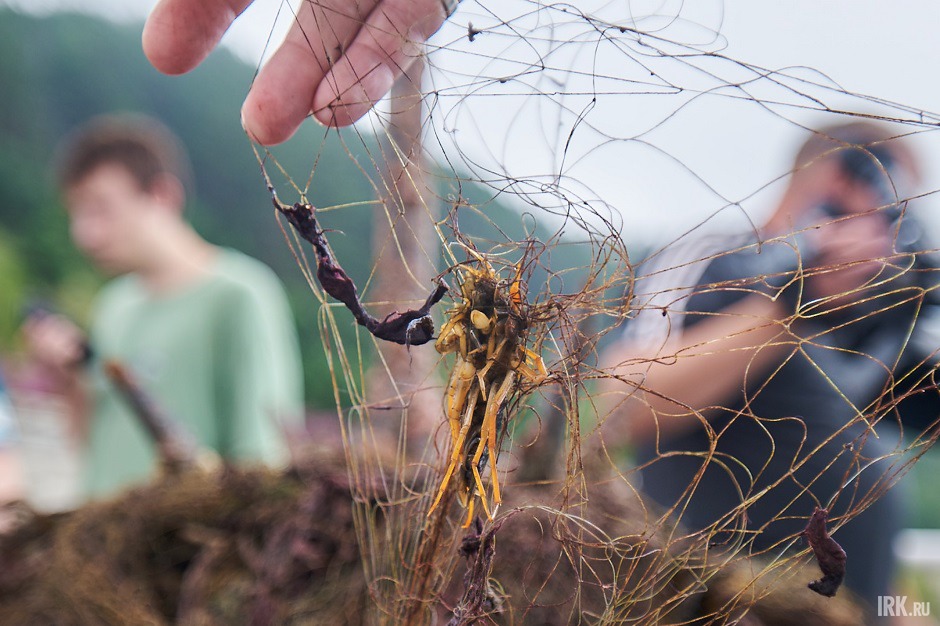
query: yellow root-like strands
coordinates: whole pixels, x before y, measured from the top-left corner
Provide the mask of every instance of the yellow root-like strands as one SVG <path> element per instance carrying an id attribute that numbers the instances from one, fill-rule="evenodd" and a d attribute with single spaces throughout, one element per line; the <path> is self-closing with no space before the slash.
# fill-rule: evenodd
<path id="1" fill-rule="evenodd" d="M 472 522 L 475 501 L 477 497 L 488 518 L 492 519 L 502 499 L 496 467 L 499 451 L 499 435 L 508 420 L 513 398 L 526 383 L 537 384 L 548 374 L 539 354 L 526 346 L 526 336 L 529 330 L 528 310 L 522 296 L 521 267 L 516 267 L 511 281 L 502 280 L 487 259 L 475 251 L 471 251 L 475 267 L 466 264 L 458 269 L 464 273 L 460 288 L 461 297 L 442 328 L 436 343 L 437 350 L 443 354 L 456 353 L 456 359 L 447 389 L 445 404 L 451 435 L 451 450 L 448 464 L 429 513 L 434 511 L 452 483 L 456 483 L 460 499 L 468 509 L 464 527 Z M 483 479 L 481 466 L 489 465 L 491 486 L 489 493 Z"/>

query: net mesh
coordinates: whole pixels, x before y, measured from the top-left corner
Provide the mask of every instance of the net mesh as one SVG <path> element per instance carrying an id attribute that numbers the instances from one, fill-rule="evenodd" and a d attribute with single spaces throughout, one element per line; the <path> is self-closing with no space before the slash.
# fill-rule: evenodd
<path id="1" fill-rule="evenodd" d="M 769 623 L 773 611 L 841 611 L 846 624 L 858 615 L 805 589 L 820 573 L 802 531 L 816 507 L 829 509 L 834 532 L 877 504 L 936 440 L 935 419 L 926 408 L 914 422 L 901 421 L 904 404 L 934 395 L 934 349 L 913 324 L 929 317 L 932 291 L 929 244 L 908 240 L 920 200 L 934 191 L 915 186 L 916 164 L 903 163 L 911 180 L 878 164 L 890 184 L 869 214 L 892 214 L 891 254 L 857 287 L 821 298 L 811 295 L 821 280 L 870 267 L 871 258 L 825 260 L 814 232 L 832 233 L 852 216 L 836 214 L 769 233 L 760 225 L 788 183 L 845 146 L 844 139 L 757 182 L 728 181 L 753 157 L 789 150 L 772 142 L 855 121 L 879 122 L 888 133 L 862 150 L 914 140 L 940 122 L 934 113 L 852 91 L 812 68 L 767 69 L 730 56 L 721 33 L 722 5 L 613 2 L 586 7 L 536 2 L 468 2 L 417 57 L 387 103 L 340 139 L 374 192 L 374 198 L 333 206 L 306 205 L 323 163 L 315 151 L 302 171 L 286 171 L 274 149 L 256 152 L 280 207 L 294 205 L 317 220 L 307 235 L 282 218 L 286 238 L 310 284 L 328 361 L 353 498 L 355 526 L 376 623 L 493 620 L 509 623 L 686 623 L 695 619 L 740 620 L 747 610 Z M 372 268 L 355 290 L 363 308 L 381 323 L 404 311 L 418 311 L 413 324 L 433 322 L 433 339 L 420 345 L 410 324 L 394 346 L 376 336 L 323 281 L 324 252 L 342 267 L 329 242 L 357 235 L 330 231 L 335 213 L 366 207 L 371 211 L 372 240 L 359 243 Z M 815 370 L 817 388 L 788 388 L 814 408 L 813 392 L 836 401 L 834 415 L 778 414 L 771 403 L 796 368 Z M 670 387 L 652 384 L 686 361 L 714 363 L 707 377 Z M 625 425 L 637 411 L 654 415 L 645 444 Z M 699 443 L 687 448 L 669 439 L 670 424 L 684 421 Z M 663 172 L 678 190 L 645 189 L 644 177 Z M 441 302 L 421 312 L 421 305 L 440 283 L 448 288 Z M 878 342 L 884 328 L 904 328 L 900 342 Z M 682 483 L 647 496 L 673 470 Z M 698 405 L 687 400 L 687 387 L 712 389 Z M 782 320 L 765 312 L 783 302 L 793 306 Z M 695 211 L 659 204 L 693 197 Z M 703 499 L 721 513 L 702 524 Z M 745 353 L 740 377 L 724 367 Z M 695 333 L 725 324 L 726 335 Z M 757 312 L 740 303 L 760 295 Z"/>

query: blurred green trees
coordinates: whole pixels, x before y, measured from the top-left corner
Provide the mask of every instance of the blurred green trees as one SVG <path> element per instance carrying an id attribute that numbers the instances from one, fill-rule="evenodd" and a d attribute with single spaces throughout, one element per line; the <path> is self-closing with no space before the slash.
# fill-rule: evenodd
<path id="1" fill-rule="evenodd" d="M 299 329 L 305 371 L 307 402 L 313 408 L 334 407 L 335 401 L 317 319 L 317 305 L 278 224 L 257 160 L 241 127 L 239 109 L 256 71 L 221 48 L 190 74 L 168 78 L 150 67 L 139 45 L 142 25 L 121 25 L 80 14 L 60 14 L 38 17 L 0 9 L 0 252 L 0 353 L 12 349 L 24 307 L 37 298 L 52 304 L 81 323 L 86 323 L 93 296 L 103 280 L 74 248 L 52 174 L 56 146 L 68 132 L 94 115 L 117 111 L 138 111 L 154 115 L 180 135 L 187 147 L 195 170 L 195 188 L 189 199 L 189 219 L 209 241 L 242 250 L 271 266 L 285 283 Z M 360 286 L 369 285 L 374 261 L 371 254 L 373 209 L 379 154 L 378 139 L 354 128 L 339 133 L 308 122 L 294 139 L 273 151 L 279 163 L 307 193 L 309 201 L 319 208 L 343 205 L 342 210 L 322 212 L 321 224 L 332 232 L 329 241 L 343 267 Z M 441 177 L 442 196 L 456 190 L 476 207 L 460 210 L 460 230 L 492 242 L 523 239 L 533 233 L 552 233 L 559 225 L 539 222 L 532 213 L 522 217 L 495 198 L 500 194 L 479 184 L 450 182 Z M 543 269 L 537 269 L 532 285 L 566 290 L 577 289 L 591 255 L 588 247 L 569 243 L 551 252 L 551 267 L 581 268 L 556 275 L 549 284 Z M 267 167 L 284 202 L 298 201 L 298 196 L 271 161 Z M 338 319 L 348 345 L 355 345 L 353 319 L 342 314 Z"/>
<path id="2" fill-rule="evenodd" d="M 189 218 L 208 240 L 242 250 L 272 266 L 288 287 L 302 338 L 309 403 L 328 407 L 334 403 L 315 319 L 315 303 L 278 226 L 259 167 L 239 122 L 239 108 L 255 71 L 222 49 L 188 76 L 166 77 L 153 70 L 140 51 L 140 26 L 117 25 L 83 15 L 62 14 L 39 18 L 0 9 L 0 133 L 0 301 L 0 351 L 13 347 L 23 307 L 36 298 L 48 301 L 81 322 L 87 321 L 88 307 L 102 280 L 70 243 L 66 219 L 51 176 L 56 144 L 73 128 L 96 114 L 122 110 L 141 111 L 160 118 L 182 137 L 189 150 L 196 176 L 195 193 L 190 196 Z M 368 152 L 368 140 L 352 134 L 349 141 L 336 133 L 311 125 L 302 131 L 306 136 L 278 149 L 277 157 L 292 172 L 309 173 L 318 159 L 309 197 L 317 206 L 372 200 L 372 188 L 354 160 L 350 146 Z M 371 236 L 369 207 L 330 213 L 330 227 L 345 232 L 331 241 L 347 270 L 357 279 L 367 278 L 371 260 L 360 252 Z M 281 190 L 285 200 L 297 200 L 291 189 Z"/>

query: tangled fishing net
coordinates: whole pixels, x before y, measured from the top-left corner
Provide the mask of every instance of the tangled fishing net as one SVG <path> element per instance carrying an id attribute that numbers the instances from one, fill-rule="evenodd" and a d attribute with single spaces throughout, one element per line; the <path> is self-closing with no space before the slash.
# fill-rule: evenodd
<path id="1" fill-rule="evenodd" d="M 856 401 L 846 381 L 829 379 L 854 405 L 842 429 L 860 428 L 858 446 L 832 446 L 836 435 L 800 452 L 769 485 L 752 475 L 735 483 L 725 516 L 703 529 L 687 527 L 683 511 L 699 493 L 697 476 L 668 507 L 645 496 L 642 474 L 674 456 L 660 451 L 640 463 L 604 429 L 620 407 L 652 392 L 600 356 L 630 325 L 652 315 L 667 319 L 693 283 L 654 293 L 651 278 L 731 256 L 742 250 L 666 254 L 704 231 L 733 224 L 758 233 L 749 208 L 789 173 L 728 198 L 715 190 L 664 133 L 700 101 L 730 112 L 749 107 L 768 125 L 805 128 L 812 113 L 825 125 L 859 116 L 890 122 L 895 137 L 918 134 L 940 122 L 929 112 L 849 92 L 811 70 L 770 71 L 724 55 L 720 34 L 677 13 L 641 17 L 612 2 L 595 10 L 533 2 L 466 3 L 394 90 L 388 106 L 341 138 L 375 195 L 334 206 L 315 205 L 319 158 L 293 173 L 270 151 L 257 151 L 279 223 L 312 289 L 340 423 L 335 446 L 311 446 L 290 471 L 184 469 L 118 499 L 54 517 L 30 516 L 0 546 L 0 622 L 26 623 L 35 615 L 58 624 L 104 623 L 647 624 L 860 624 L 866 619 L 850 590 L 838 588 L 853 559 L 839 548 L 837 529 L 877 503 L 936 439 L 933 418 L 873 459 L 858 453 L 875 424 L 892 421 L 901 402 L 935 390 L 928 357 L 908 371 L 893 371 L 874 400 Z M 663 241 L 643 249 L 631 235 L 617 175 L 597 176 L 598 170 L 639 157 L 671 161 L 677 176 L 697 181 L 706 213 L 684 217 Z M 813 485 L 802 467 L 827 455 L 823 466 L 846 466 L 842 489 L 785 516 L 795 529 L 770 547 L 759 547 L 747 520 L 780 484 Z M 371 273 L 350 277 L 330 242 L 356 234 L 332 229 L 337 214 L 365 207 L 372 210 Z M 930 298 L 930 282 L 915 280 L 899 288 L 888 281 L 848 325 Z M 757 291 L 778 299 L 795 278 L 760 274 L 760 284 L 723 280 L 707 284 L 710 292 Z M 633 372 L 709 350 L 709 346 L 670 347 L 668 331 L 660 350 L 628 363 Z M 870 491 L 853 492 L 855 475 L 876 464 L 881 477 Z M 701 455 L 702 468 L 736 465 L 715 452 L 721 433 L 711 430 L 712 454 Z M 914 211 L 907 190 L 897 187 L 889 205 Z M 826 314 L 797 296 L 794 317 Z M 865 355 L 883 370 L 893 364 L 885 355 Z M 824 359 L 809 337 L 803 356 Z M 763 424 L 748 403 L 737 415 Z M 773 425 L 762 430 L 773 445 Z"/>

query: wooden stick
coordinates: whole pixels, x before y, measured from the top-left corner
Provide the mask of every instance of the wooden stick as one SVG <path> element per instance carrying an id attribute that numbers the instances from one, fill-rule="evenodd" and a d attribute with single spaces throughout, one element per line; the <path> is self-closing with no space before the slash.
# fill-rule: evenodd
<path id="1" fill-rule="evenodd" d="M 128 368 L 116 360 L 110 359 L 103 362 L 104 371 L 156 444 L 163 469 L 170 474 L 177 474 L 196 465 L 199 453 L 198 446 L 189 434 L 172 418 L 161 407 L 140 385 Z"/>

